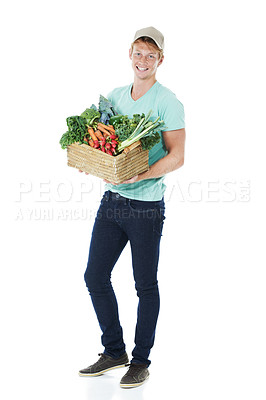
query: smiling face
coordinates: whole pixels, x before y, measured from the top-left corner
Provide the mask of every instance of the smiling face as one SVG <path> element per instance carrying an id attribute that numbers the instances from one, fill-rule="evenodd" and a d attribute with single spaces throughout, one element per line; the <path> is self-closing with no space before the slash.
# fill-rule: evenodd
<path id="1" fill-rule="evenodd" d="M 156 47 L 150 44 L 140 41 L 136 41 L 133 45 L 129 52 L 130 59 L 132 60 L 132 67 L 136 78 L 142 80 L 155 79 L 155 75 L 158 67 L 163 61 L 163 55 L 160 59 L 160 54 Z"/>

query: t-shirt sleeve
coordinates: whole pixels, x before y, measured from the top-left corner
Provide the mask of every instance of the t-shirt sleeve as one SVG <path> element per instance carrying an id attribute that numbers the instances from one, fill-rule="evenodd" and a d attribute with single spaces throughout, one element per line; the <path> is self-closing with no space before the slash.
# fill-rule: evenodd
<path id="1" fill-rule="evenodd" d="M 160 116 L 164 121 L 166 128 L 163 130 L 167 131 L 176 130 L 180 129 L 185 128 L 185 120 L 184 107 L 182 103 L 178 100 L 174 93 L 170 93 L 162 99 L 161 106 L 159 109 L 159 114 Z"/>

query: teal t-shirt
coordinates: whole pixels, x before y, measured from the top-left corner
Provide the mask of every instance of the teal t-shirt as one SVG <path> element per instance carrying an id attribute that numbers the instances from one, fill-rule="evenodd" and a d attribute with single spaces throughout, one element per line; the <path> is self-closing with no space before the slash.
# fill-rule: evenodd
<path id="1" fill-rule="evenodd" d="M 150 110 L 154 110 L 151 119 L 154 120 L 159 116 L 164 122 L 166 127 L 164 131 L 169 131 L 181 129 L 185 127 L 184 116 L 184 108 L 182 104 L 176 97 L 174 93 L 156 81 L 155 83 L 142 97 L 135 101 L 132 98 L 131 94 L 132 84 L 114 89 L 107 97 L 113 105 L 116 111 L 120 114 L 127 115 L 131 118 L 135 114 L 139 114 L 143 113 L 146 115 Z M 164 194 L 166 187 L 164 183 L 164 177 L 143 180 L 132 184 L 120 184 L 118 185 L 106 184 L 105 189 L 117 193 L 127 198 L 145 201 L 157 201 L 161 200 Z M 162 133 L 160 142 L 153 147 L 149 152 L 149 165 L 151 165 L 168 154 L 165 148 Z"/>

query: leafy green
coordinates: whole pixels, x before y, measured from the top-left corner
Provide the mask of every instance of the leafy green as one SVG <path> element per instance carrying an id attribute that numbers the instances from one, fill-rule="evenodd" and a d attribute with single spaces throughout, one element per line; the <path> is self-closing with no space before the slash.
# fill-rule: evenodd
<path id="1" fill-rule="evenodd" d="M 119 138 L 120 143 L 121 142 L 127 139 L 134 131 L 138 125 L 141 119 L 142 117 L 143 119 L 144 114 L 140 115 L 141 114 L 135 114 L 134 113 L 133 118 L 130 118 L 126 115 L 122 115 L 113 118 L 113 120 L 111 119 L 113 125 L 115 129 L 115 131 Z"/>
<path id="2" fill-rule="evenodd" d="M 87 108 L 81 115 L 82 118 L 85 118 L 87 126 L 89 126 L 95 128 L 101 116 L 100 112 L 96 110 L 94 109 L 96 108 Z"/>
<path id="3" fill-rule="evenodd" d="M 92 104 L 90 108 L 90 109 L 94 109 L 95 111 L 99 111 L 98 110 L 95 104 Z"/>
<path id="4" fill-rule="evenodd" d="M 73 132 L 67 131 L 62 136 L 59 143 L 60 143 L 62 149 L 66 149 L 68 145 L 70 145 L 75 142 L 75 134 Z"/>
<path id="5" fill-rule="evenodd" d="M 107 99 L 104 96 L 100 95 L 99 102 L 99 107 L 98 109 L 101 114 L 100 121 L 101 122 L 105 124 L 108 124 L 111 117 L 117 114 L 117 113 L 113 107 L 112 103 Z"/>
<path id="6" fill-rule="evenodd" d="M 67 124 L 68 128 L 68 131 L 63 134 L 61 138 L 59 143 L 60 143 L 62 149 L 66 149 L 68 145 L 73 144 L 71 143 L 79 142 L 80 144 L 84 143 L 84 137 L 87 133 L 86 119 L 80 116 L 71 116 L 66 119 Z"/>
<path id="7" fill-rule="evenodd" d="M 141 139 L 140 139 L 142 146 L 143 150 L 149 150 L 155 145 L 160 142 L 161 138 L 161 137 L 159 132 L 155 132 Z"/>
<path id="8" fill-rule="evenodd" d="M 158 117 L 154 122 L 150 118 L 152 113 L 152 109 L 146 116 L 143 114 L 135 114 L 131 120 L 126 116 L 121 118 L 120 122 L 115 125 L 116 134 L 118 135 L 119 139 L 119 143 L 117 149 L 118 153 L 122 152 L 125 148 L 129 146 L 138 140 L 142 140 L 143 148 L 150 150 L 154 145 L 160 141 L 160 136 L 159 132 L 164 129 L 164 121 Z"/>

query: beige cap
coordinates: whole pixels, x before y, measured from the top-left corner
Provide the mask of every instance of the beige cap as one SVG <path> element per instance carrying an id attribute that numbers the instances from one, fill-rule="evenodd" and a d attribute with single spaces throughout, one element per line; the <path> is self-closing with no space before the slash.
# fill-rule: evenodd
<path id="1" fill-rule="evenodd" d="M 135 34 L 134 39 L 134 41 L 143 36 L 149 37 L 154 40 L 158 47 L 163 50 L 164 48 L 164 37 L 161 32 L 156 29 L 153 27 L 149 27 L 138 30 Z"/>

